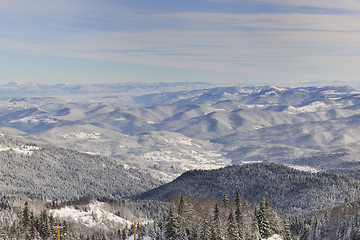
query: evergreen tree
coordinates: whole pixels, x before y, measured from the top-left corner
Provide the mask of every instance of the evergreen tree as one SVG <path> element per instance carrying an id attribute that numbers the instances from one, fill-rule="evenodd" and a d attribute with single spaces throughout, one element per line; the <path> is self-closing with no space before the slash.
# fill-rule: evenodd
<path id="1" fill-rule="evenodd" d="M 280 234 L 280 228 L 281 222 L 280 224 L 279 218 L 277 214 L 272 205 L 272 200 L 270 196 L 266 196 L 268 197 L 265 197 L 265 212 L 267 219 L 268 219 L 272 235 L 273 234 Z"/>
<path id="2" fill-rule="evenodd" d="M 31 211 L 30 214 L 30 226 L 29 233 L 30 239 L 35 239 L 37 233 L 35 223 L 35 219 L 33 211 Z"/>
<path id="3" fill-rule="evenodd" d="M 5 240 L 6 238 L 6 234 L 3 228 L 3 227 L 0 226 L 0 240 Z"/>
<path id="4" fill-rule="evenodd" d="M 309 235 L 310 237 L 309 230 L 306 226 L 306 228 L 303 228 L 301 231 L 299 236 L 299 240 L 309 240 Z"/>
<path id="5" fill-rule="evenodd" d="M 42 239 L 47 239 L 50 233 L 49 219 L 48 218 L 47 212 L 45 209 L 41 211 L 39 222 L 39 227 L 38 231 Z"/>
<path id="6" fill-rule="evenodd" d="M 183 216 L 185 209 L 185 201 L 182 195 L 181 195 L 178 206 L 178 212 L 177 212 L 179 216 Z"/>
<path id="7" fill-rule="evenodd" d="M 212 233 L 211 226 L 208 220 L 206 218 L 203 222 L 202 229 L 200 235 L 200 239 L 203 240 L 210 240 L 212 236 Z"/>
<path id="8" fill-rule="evenodd" d="M 49 223 L 49 225 L 50 229 L 49 227 L 50 234 L 51 236 L 55 236 L 57 235 L 57 231 L 55 227 L 54 229 L 55 224 L 55 220 L 53 216 L 54 215 L 49 214 L 51 215 L 48 217 Z M 64 224 L 65 228 L 66 230 L 66 227 Z"/>
<path id="9" fill-rule="evenodd" d="M 241 198 L 239 193 L 237 190 L 236 194 L 235 203 L 235 219 L 237 224 L 238 232 L 240 239 L 242 239 L 244 229 L 243 231 L 243 227 L 244 228 L 242 212 L 241 207 Z"/>
<path id="10" fill-rule="evenodd" d="M 351 239 L 360 239 L 360 213 L 358 213 L 353 217 L 352 222 L 352 229 L 353 229 L 351 237 L 353 238 Z"/>
<path id="11" fill-rule="evenodd" d="M 179 234 L 179 224 L 177 216 L 174 212 L 172 208 L 170 207 L 169 213 L 166 222 L 166 239 L 172 240 L 176 240 L 178 238 Z"/>
<path id="12" fill-rule="evenodd" d="M 262 197 L 261 196 L 260 204 L 260 208 L 257 212 L 257 216 L 259 229 L 260 234 L 262 238 L 267 238 L 271 236 L 272 234 L 270 223 L 268 217 L 267 210 L 267 206 L 264 198 Z"/>
<path id="13" fill-rule="evenodd" d="M 226 210 L 230 205 L 230 201 L 226 193 L 224 193 L 222 199 L 223 206 Z"/>
<path id="14" fill-rule="evenodd" d="M 30 225 L 30 211 L 28 206 L 28 202 L 26 201 L 24 205 L 23 215 L 22 218 L 22 222 L 24 230 L 25 231 L 27 231 Z"/>
<path id="15" fill-rule="evenodd" d="M 128 236 L 127 231 L 128 233 L 127 225 L 126 228 L 125 227 L 122 231 L 122 240 L 126 240 L 127 236 Z"/>
<path id="16" fill-rule="evenodd" d="M 291 240 L 291 236 L 290 227 L 289 221 L 286 215 L 285 215 L 283 219 L 283 231 L 282 235 L 284 240 Z"/>
<path id="17" fill-rule="evenodd" d="M 239 236 L 237 227 L 235 221 L 232 211 L 230 211 L 228 219 L 227 232 L 228 239 L 235 240 L 239 240 L 240 238 Z"/>
<path id="18" fill-rule="evenodd" d="M 218 206 L 218 205 L 216 202 L 214 209 L 214 223 L 217 224 L 219 223 L 220 219 L 220 212 Z"/>
<path id="19" fill-rule="evenodd" d="M 218 236 L 222 235 L 220 233 L 220 211 L 217 203 L 215 203 L 213 214 L 213 233 L 214 231 L 213 235 Z"/>

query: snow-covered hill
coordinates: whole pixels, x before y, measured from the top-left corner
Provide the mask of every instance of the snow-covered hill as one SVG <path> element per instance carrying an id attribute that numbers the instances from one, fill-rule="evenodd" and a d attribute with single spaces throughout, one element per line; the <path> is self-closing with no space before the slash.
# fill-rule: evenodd
<path id="1" fill-rule="evenodd" d="M 86 154 L 73 150 L 69 150 L 58 147 L 26 141 L 11 137 L 5 134 L 0 134 L 0 193 L 16 194 L 21 193 L 35 198 L 44 199 L 70 199 L 87 195 L 96 196 L 129 196 L 137 192 L 138 193 L 146 189 L 150 189 L 161 184 L 163 181 L 159 180 L 158 174 L 155 170 L 146 169 L 132 163 L 125 164 L 120 159 L 115 159 L 97 155 Z"/>
<path id="2" fill-rule="evenodd" d="M 193 84 L 172 84 L 144 85 L 95 85 L 73 88 L 69 86 L 32 86 L 41 89 L 47 87 L 60 92 L 66 91 L 66 98 L 58 94 L 54 97 L 35 97 L 9 98 L 0 100 L 0 128 L 5 132 L 41 142 L 48 143 L 95 155 L 101 155 L 120 159 L 125 164 L 135 164 L 158 171 L 159 178 L 169 181 L 185 171 L 198 168 L 211 169 L 233 164 L 255 162 L 277 162 L 294 165 L 309 166 L 318 170 L 329 168 L 360 167 L 358 159 L 360 146 L 360 91 L 347 87 L 305 87 L 289 88 L 269 86 L 243 87 L 234 86 L 214 87 L 197 83 Z M 330 163 L 317 162 L 318 156 L 343 156 L 330 159 Z M 3 88 L 25 89 L 21 85 L 11 84 Z M 105 97 L 99 93 L 111 88 L 115 88 Z M 88 98 L 75 98 L 78 93 L 84 93 Z M 314 159 L 310 163 L 303 159 Z M 179 91 L 174 90 L 179 86 Z"/>

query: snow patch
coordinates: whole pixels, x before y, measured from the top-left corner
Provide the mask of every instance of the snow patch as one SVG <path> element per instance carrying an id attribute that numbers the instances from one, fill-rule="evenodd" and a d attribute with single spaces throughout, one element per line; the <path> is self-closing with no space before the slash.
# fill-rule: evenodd
<path id="1" fill-rule="evenodd" d="M 132 222 L 118 216 L 114 215 L 114 214 L 103 209 L 104 203 L 96 201 L 92 201 L 89 205 L 85 206 L 81 209 L 76 209 L 73 207 L 66 206 L 66 207 L 60 209 L 50 210 L 50 213 L 59 218 L 64 219 L 71 219 L 88 227 L 100 227 L 104 229 L 108 229 L 113 226 L 121 225 L 123 227 L 127 225 L 131 225 Z"/>
<path id="2" fill-rule="evenodd" d="M 270 237 L 266 239 L 261 239 L 264 240 L 283 240 L 279 235 L 275 234 Z"/>
<path id="3" fill-rule="evenodd" d="M 288 164 L 284 164 L 287 166 L 294 169 L 301 171 L 316 173 L 319 172 L 316 168 L 314 168 L 307 166 L 294 165 Z"/>
<path id="4" fill-rule="evenodd" d="M 141 239 L 146 240 L 154 240 L 150 237 L 148 236 L 143 236 L 143 238 Z M 133 240 L 134 239 L 134 235 L 132 235 L 128 237 L 127 240 Z"/>
<path id="5" fill-rule="evenodd" d="M 37 117 L 33 116 L 29 117 L 27 117 L 19 119 L 9 121 L 9 123 L 36 123 L 41 122 L 51 124 L 57 123 L 58 121 L 58 120 L 51 118 L 38 119 Z"/>
<path id="6" fill-rule="evenodd" d="M 191 138 L 188 138 L 184 136 L 182 137 L 181 137 L 173 139 L 166 139 L 166 141 L 175 145 L 179 144 L 183 144 L 186 145 L 191 146 L 193 145 L 192 140 Z"/>
<path id="7" fill-rule="evenodd" d="M 94 132 L 90 133 L 82 132 L 76 132 L 74 133 L 66 133 L 62 135 L 61 136 L 65 139 L 99 139 L 101 137 L 101 133 Z"/>
<path id="8" fill-rule="evenodd" d="M 264 161 L 241 161 L 242 164 L 252 164 L 257 163 L 261 163 Z"/>
<path id="9" fill-rule="evenodd" d="M 33 146 L 23 145 L 19 147 L 15 147 L 1 146 L 0 144 L 0 151 L 7 151 L 11 150 L 17 153 L 22 154 L 28 155 L 32 155 L 34 151 L 40 150 L 40 148 L 35 146 Z"/>
<path id="10" fill-rule="evenodd" d="M 259 108 L 264 108 L 265 106 L 266 105 L 256 104 L 250 104 L 245 106 L 248 106 L 246 107 L 250 109 Z"/>
<path id="11" fill-rule="evenodd" d="M 326 103 L 319 101 L 315 101 L 308 105 L 301 107 L 299 107 L 289 106 L 286 112 L 290 113 L 291 114 L 295 114 L 309 112 L 316 112 L 323 111 L 327 109 L 332 106 L 328 106 Z"/>
<path id="12" fill-rule="evenodd" d="M 123 121 L 128 119 L 121 117 L 123 118 L 117 118 L 113 120 L 115 121 Z"/>

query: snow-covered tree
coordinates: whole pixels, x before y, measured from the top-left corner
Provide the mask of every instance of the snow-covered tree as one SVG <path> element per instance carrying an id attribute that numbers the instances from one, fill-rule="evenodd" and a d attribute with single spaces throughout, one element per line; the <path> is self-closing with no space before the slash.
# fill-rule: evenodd
<path id="1" fill-rule="evenodd" d="M 166 220 L 166 239 L 173 240 L 174 240 L 178 239 L 180 227 L 179 225 L 178 218 L 177 214 L 175 213 L 171 207 L 170 207 L 167 219 Z"/>

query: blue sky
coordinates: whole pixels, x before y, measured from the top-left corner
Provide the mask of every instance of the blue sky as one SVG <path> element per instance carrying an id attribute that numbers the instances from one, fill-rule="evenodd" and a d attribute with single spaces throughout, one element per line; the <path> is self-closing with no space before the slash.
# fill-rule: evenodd
<path id="1" fill-rule="evenodd" d="M 148 82 L 203 81 L 208 82 L 247 85 L 269 83 L 284 85 L 291 82 L 340 81 L 351 83 L 360 83 L 360 0 L 354 0 L 219 0 L 62 0 L 57 1 L 39 0 L 1 0 L 0 5 L 0 68 L 1 72 L 0 85 L 12 81 L 43 83 L 69 83 L 80 84 L 89 83 Z"/>

